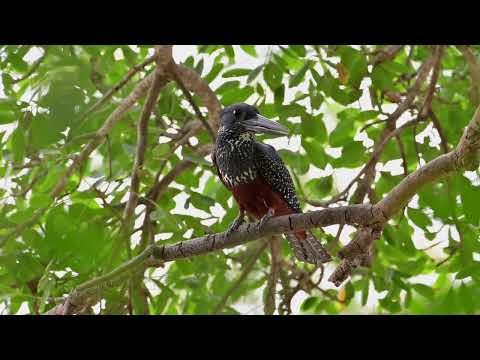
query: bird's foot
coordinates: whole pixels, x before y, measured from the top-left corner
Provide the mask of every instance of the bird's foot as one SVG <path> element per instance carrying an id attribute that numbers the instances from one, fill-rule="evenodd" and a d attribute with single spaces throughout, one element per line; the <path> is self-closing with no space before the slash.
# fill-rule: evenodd
<path id="1" fill-rule="evenodd" d="M 257 226 L 257 229 L 260 231 L 271 218 L 274 217 L 274 210 L 273 208 L 269 208 L 267 213 L 261 218 Z"/>
<path id="2" fill-rule="evenodd" d="M 245 221 L 244 211 L 240 211 L 239 215 L 234 220 L 229 227 L 226 232 L 226 237 L 230 237 L 235 231 L 237 231 L 241 224 L 242 225 Z"/>

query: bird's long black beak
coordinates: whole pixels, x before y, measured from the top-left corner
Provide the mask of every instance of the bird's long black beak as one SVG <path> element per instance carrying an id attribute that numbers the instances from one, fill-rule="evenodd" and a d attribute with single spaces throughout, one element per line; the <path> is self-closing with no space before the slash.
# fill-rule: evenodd
<path id="1" fill-rule="evenodd" d="M 257 116 L 253 118 L 244 120 L 243 124 L 247 130 L 255 133 L 259 133 L 279 136 L 288 135 L 289 131 L 288 129 L 280 124 L 269 119 L 257 113 Z"/>

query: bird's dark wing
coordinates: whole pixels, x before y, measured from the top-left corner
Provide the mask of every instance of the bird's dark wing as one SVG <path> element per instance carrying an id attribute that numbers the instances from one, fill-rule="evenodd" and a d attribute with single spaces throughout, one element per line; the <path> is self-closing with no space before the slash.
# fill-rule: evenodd
<path id="1" fill-rule="evenodd" d="M 227 184 L 224 181 L 220 173 L 216 160 L 216 148 L 215 146 L 211 154 L 212 162 L 216 171 L 218 176 L 224 185 L 225 186 L 228 188 Z"/>
<path id="2" fill-rule="evenodd" d="M 273 146 L 257 142 L 254 142 L 254 149 L 255 153 L 254 157 L 255 161 L 255 166 L 259 175 L 265 180 L 272 190 L 280 194 L 294 212 L 301 212 L 300 205 L 295 192 L 295 188 L 289 172 L 285 165 Z"/>

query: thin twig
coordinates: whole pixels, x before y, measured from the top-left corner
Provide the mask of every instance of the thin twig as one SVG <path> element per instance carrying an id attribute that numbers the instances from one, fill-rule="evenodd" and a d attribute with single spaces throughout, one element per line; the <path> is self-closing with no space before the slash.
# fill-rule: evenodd
<path id="1" fill-rule="evenodd" d="M 434 60 L 434 65 L 431 79 L 429 88 L 424 103 L 422 110 L 420 112 L 420 117 L 426 117 L 432 109 L 432 102 L 441 67 L 441 62 L 443 54 L 443 46 L 440 45 L 435 47 L 433 54 Z"/>
<path id="2" fill-rule="evenodd" d="M 215 141 L 216 136 L 212 129 L 198 107 L 190 93 L 186 88 L 183 82 L 180 78 L 177 73 L 176 65 L 172 66 L 171 74 L 178 85 L 182 91 L 184 95 L 194 110 L 197 116 L 202 123 L 205 128 L 213 141 Z"/>
<path id="3" fill-rule="evenodd" d="M 268 278 L 266 294 L 264 302 L 264 313 L 267 315 L 273 315 L 275 311 L 276 307 L 276 286 L 278 281 L 279 273 L 279 267 L 281 259 L 281 237 L 277 236 L 272 236 L 269 242 L 270 243 L 271 261 L 270 273 Z"/>
<path id="4" fill-rule="evenodd" d="M 25 80 L 31 76 L 38 68 L 44 60 L 46 57 L 48 49 L 48 46 L 44 46 L 42 47 L 44 51 L 44 52 L 41 57 L 36 60 L 31 66 L 27 73 L 25 74 L 21 77 L 17 79 L 12 80 L 12 84 L 15 84 L 24 80 Z"/>
<path id="5" fill-rule="evenodd" d="M 109 90 L 94 104 L 83 114 L 79 120 L 78 128 L 81 128 L 89 115 L 101 108 L 111 97 L 128 83 L 133 77 L 137 73 L 145 68 L 146 66 L 155 61 L 155 55 L 152 55 L 141 63 L 136 65 L 132 67 L 122 79 Z"/>

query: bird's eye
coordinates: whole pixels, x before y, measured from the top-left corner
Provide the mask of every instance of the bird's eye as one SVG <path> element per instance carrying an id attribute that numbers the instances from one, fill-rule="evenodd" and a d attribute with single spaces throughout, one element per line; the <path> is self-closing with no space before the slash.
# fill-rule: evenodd
<path id="1" fill-rule="evenodd" d="M 237 116 L 240 114 L 240 110 L 236 109 L 234 111 L 233 109 L 233 113 L 236 117 Z"/>

